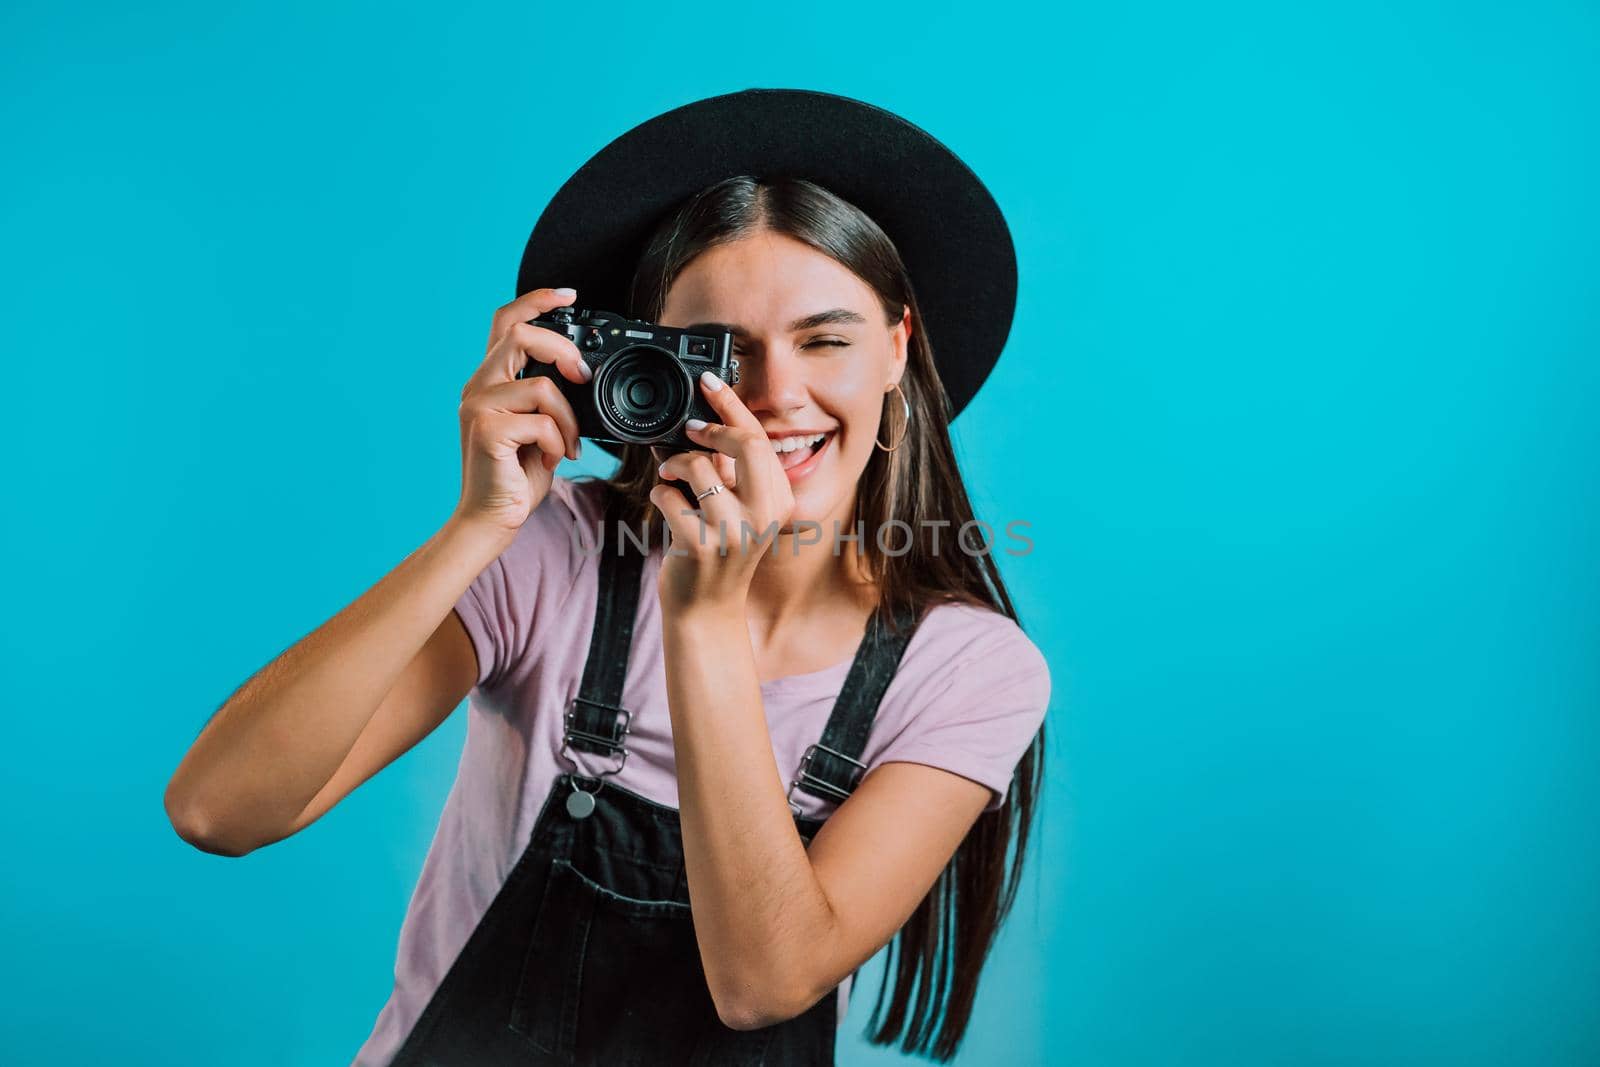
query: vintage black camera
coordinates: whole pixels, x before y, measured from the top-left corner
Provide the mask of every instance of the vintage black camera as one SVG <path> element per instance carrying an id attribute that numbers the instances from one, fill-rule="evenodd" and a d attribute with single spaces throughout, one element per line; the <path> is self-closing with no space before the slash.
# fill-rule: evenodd
<path id="1" fill-rule="evenodd" d="M 580 436 L 611 443 L 657 445 L 671 450 L 706 449 L 685 437 L 682 426 L 690 418 L 721 422 L 701 396 L 698 378 L 707 369 L 730 385 L 738 383 L 738 361 L 732 357 L 733 334 L 720 330 L 691 331 L 627 319 L 612 312 L 561 307 L 527 321 L 563 334 L 575 343 L 594 376 L 589 383 L 572 383 L 553 365 L 531 359 L 518 378 L 541 376 L 551 378 L 574 408 Z"/>

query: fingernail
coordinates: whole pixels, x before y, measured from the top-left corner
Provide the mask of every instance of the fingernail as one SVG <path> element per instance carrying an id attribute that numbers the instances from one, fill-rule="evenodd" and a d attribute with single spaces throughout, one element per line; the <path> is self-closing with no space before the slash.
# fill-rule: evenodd
<path id="1" fill-rule="evenodd" d="M 576 290 L 569 287 L 561 287 L 553 290 L 553 293 L 558 296 L 570 298 L 576 296 Z"/>
<path id="2" fill-rule="evenodd" d="M 570 458 L 574 461 L 578 460 L 581 455 L 581 440 L 575 440 L 571 451 Z"/>
<path id="3" fill-rule="evenodd" d="M 592 381 L 594 374 L 593 370 L 587 363 L 580 360 L 579 365 L 580 374 L 585 382 Z"/>
<path id="4" fill-rule="evenodd" d="M 708 424 L 706 421 L 696 418 L 690 418 L 685 424 L 687 428 L 692 431 L 699 431 L 705 429 Z"/>
<path id="5" fill-rule="evenodd" d="M 666 465 L 664 461 L 658 468 L 658 476 L 663 478 L 667 477 L 665 470 Z"/>
<path id="6" fill-rule="evenodd" d="M 717 391 L 722 389 L 724 382 L 709 370 L 701 372 L 701 380 L 709 391 Z"/>

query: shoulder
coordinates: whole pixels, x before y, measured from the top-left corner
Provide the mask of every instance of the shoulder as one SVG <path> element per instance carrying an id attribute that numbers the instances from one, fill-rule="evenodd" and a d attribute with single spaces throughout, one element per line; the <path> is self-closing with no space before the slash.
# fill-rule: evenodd
<path id="1" fill-rule="evenodd" d="M 504 551 L 480 575 L 469 592 L 476 595 L 492 609 L 510 616 L 532 619 L 536 614 L 546 617 L 572 594 L 597 555 L 593 550 L 603 519 L 605 485 L 597 480 L 573 480 L 557 477 L 543 500 L 533 510 Z"/>
<path id="2" fill-rule="evenodd" d="M 943 603 L 927 611 L 909 643 L 880 707 L 868 756 L 869 766 L 895 761 L 920 763 L 951 771 L 991 787 L 992 794 L 985 810 L 997 810 L 1005 797 L 1020 759 L 1038 734 L 1050 702 L 1050 675 L 1044 655 L 1016 622 L 999 610 L 967 603 Z"/>
<path id="3" fill-rule="evenodd" d="M 559 626 L 574 595 L 595 586 L 589 572 L 596 566 L 593 548 L 603 519 L 604 483 L 556 477 L 548 493 L 499 556 L 481 571 L 454 605 L 474 644 L 480 665 L 479 686 L 487 688 L 519 680 L 530 670 L 552 627 Z"/>
<path id="4" fill-rule="evenodd" d="M 1008 688 L 1032 688 L 1041 702 L 1047 701 L 1050 683 L 1048 664 L 1042 652 L 1015 620 L 992 607 L 964 602 L 947 602 L 933 606 L 925 614 L 907 646 L 901 665 L 919 689 L 1003 685 Z"/>
<path id="5" fill-rule="evenodd" d="M 884 731 L 916 732 L 945 724 L 962 724 L 971 727 L 1005 718 L 1024 732 L 1031 732 L 1043 718 L 1052 693 L 1048 663 L 1038 647 L 1012 618 L 992 608 L 962 603 L 944 603 L 929 610 L 911 637 L 879 709 Z"/>

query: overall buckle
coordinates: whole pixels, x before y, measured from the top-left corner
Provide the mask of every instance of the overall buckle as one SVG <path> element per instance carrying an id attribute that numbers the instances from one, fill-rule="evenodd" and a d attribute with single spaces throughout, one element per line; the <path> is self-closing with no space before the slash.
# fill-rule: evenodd
<path id="1" fill-rule="evenodd" d="M 585 777 L 597 778 L 619 773 L 625 765 L 628 753 L 623 740 L 630 731 L 631 713 L 625 708 L 590 699 L 580 695 L 573 698 L 564 716 L 565 729 L 560 753 L 582 774 L 583 769 L 573 754 L 577 751 L 611 757 L 621 756 L 617 766 Z M 601 720 L 597 723 L 588 721 L 579 724 L 579 704 L 603 712 L 611 712 L 611 716 L 588 714 L 584 716 L 586 720 Z"/>
<path id="2" fill-rule="evenodd" d="M 803 788 L 808 792 L 841 802 L 849 797 L 861 775 L 866 769 L 865 764 L 837 750 L 820 743 L 809 745 L 801 759 L 796 779 L 791 782 L 787 795 L 791 811 L 797 816 L 803 814 L 792 798 L 795 788 Z M 813 772 L 813 766 L 819 754 L 844 764 L 844 785 L 837 784 L 829 778 L 826 759 Z"/>

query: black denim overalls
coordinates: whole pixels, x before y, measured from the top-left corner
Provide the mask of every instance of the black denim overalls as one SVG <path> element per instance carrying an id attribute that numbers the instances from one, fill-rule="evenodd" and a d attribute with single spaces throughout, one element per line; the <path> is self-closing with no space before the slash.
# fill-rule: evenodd
<path id="1" fill-rule="evenodd" d="M 797 1018 L 757 1030 L 737 1031 L 720 1022 L 709 993 L 692 922 L 678 811 L 603 780 L 623 765 L 596 775 L 559 775 L 547 797 L 525 850 L 393 1061 L 395 1067 L 426 1065 L 709 1065 L 830 1065 L 834 1063 L 837 990 L 831 991 Z M 626 537 L 617 537 L 614 513 L 607 510 L 593 635 L 579 694 L 567 712 L 562 756 L 575 749 L 625 761 L 629 713 L 620 707 L 644 558 Z M 859 761 L 882 695 L 916 626 L 909 613 L 899 613 L 897 635 L 870 621 L 819 743 L 809 747 L 788 793 L 797 829 L 808 846 L 823 821 L 801 815 L 793 800 L 794 788 L 842 802 L 852 791 L 864 767 Z"/>

